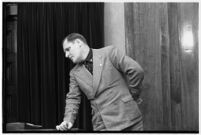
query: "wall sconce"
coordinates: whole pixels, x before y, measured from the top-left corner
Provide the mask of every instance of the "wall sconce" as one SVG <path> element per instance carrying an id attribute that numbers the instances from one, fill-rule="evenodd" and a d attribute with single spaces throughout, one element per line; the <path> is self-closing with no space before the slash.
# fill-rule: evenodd
<path id="1" fill-rule="evenodd" d="M 188 53 L 192 52 L 194 45 L 194 39 L 192 29 L 192 25 L 184 25 L 182 28 L 182 32 L 181 43 L 183 48 L 185 52 L 190 52 Z"/>

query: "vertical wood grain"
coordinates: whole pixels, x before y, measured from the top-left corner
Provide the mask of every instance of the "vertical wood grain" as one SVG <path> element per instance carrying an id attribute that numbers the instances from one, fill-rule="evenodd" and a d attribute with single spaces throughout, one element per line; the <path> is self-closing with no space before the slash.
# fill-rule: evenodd
<path id="1" fill-rule="evenodd" d="M 145 78 L 143 84 L 142 97 L 145 101 L 139 106 L 144 116 L 144 130 L 171 131 L 198 131 L 198 57 L 198 3 L 125 3 L 125 39 L 126 53 L 141 64 L 145 72 Z M 193 47 L 189 49 L 189 47 L 186 49 L 183 42 L 190 42 L 187 40 L 183 40 L 185 27 L 187 24 L 193 36 Z"/>
<path id="2" fill-rule="evenodd" d="M 181 123 L 182 125 L 181 118 L 181 89 L 182 91 L 181 84 L 181 75 L 180 77 L 181 71 L 180 67 L 181 65 L 181 49 L 179 43 L 178 21 L 178 16 L 177 12 L 178 8 L 176 7 L 179 6 L 175 3 L 171 4 L 168 4 L 168 17 L 169 29 L 170 47 L 170 79 L 171 97 L 171 106 L 172 118 L 171 116 L 173 130 L 181 130 Z"/>
<path id="3" fill-rule="evenodd" d="M 161 4 L 159 13 L 160 29 L 160 35 L 161 57 L 161 81 L 162 85 L 163 101 L 163 114 L 164 112 L 163 119 L 163 130 L 169 130 L 172 128 L 171 113 L 171 108 L 170 91 L 170 67 L 169 69 L 170 65 L 169 52 L 170 54 L 169 45 L 169 38 L 168 15 L 168 8 L 167 4 L 163 3 L 165 4 Z"/>
<path id="4" fill-rule="evenodd" d="M 133 14 L 134 14 L 136 13 L 132 10 L 136 8 L 133 8 L 133 4 L 131 3 L 125 3 L 125 9 L 124 7 L 125 13 L 124 11 L 125 15 L 125 52 L 131 56 L 129 57 L 135 58 L 134 53 L 131 52 L 134 50 L 134 46 L 133 46 L 135 38 L 134 33 L 133 25 L 135 25 Z"/>
<path id="5" fill-rule="evenodd" d="M 127 50 L 128 55 L 135 59 L 141 64 L 144 69 L 146 76 L 144 82 L 144 87 L 142 95 L 144 102 L 141 106 L 144 116 L 145 129 L 153 130 L 162 129 L 163 127 L 163 103 L 162 98 L 161 75 L 161 67 L 160 36 L 159 37 L 160 31 L 159 27 L 160 27 L 158 18 L 159 14 L 159 8 L 156 4 L 152 4 L 136 3 L 138 4 L 133 4 L 133 9 L 131 9 L 132 6 L 125 4 L 125 9 L 129 10 L 131 11 L 126 11 L 125 16 L 133 17 L 133 23 L 128 23 L 131 19 L 126 17 L 125 23 L 126 22 L 127 26 L 126 32 L 128 32 L 126 37 L 126 41 L 131 41 L 126 45 L 129 46 Z M 132 14 L 128 15 L 133 11 L 133 16 Z M 151 78 L 151 83 L 149 82 Z M 130 31 L 133 30 L 133 32 Z"/>
<path id="6" fill-rule="evenodd" d="M 196 57 L 198 56 L 198 40 L 196 36 L 198 32 L 198 5 L 194 3 L 186 4 L 187 3 L 183 3 L 178 5 L 178 13 L 180 17 L 179 20 L 179 32 L 180 36 L 181 54 L 181 63 L 182 93 L 182 111 L 183 129 L 191 130 L 195 130 L 198 129 L 198 62 Z M 189 33 L 189 32 L 193 35 L 192 46 L 187 45 L 191 43 L 192 42 L 186 43 L 184 43 L 183 38 L 184 37 L 186 36 L 184 35 Z M 187 39 L 191 41 L 189 36 L 189 39 Z"/>

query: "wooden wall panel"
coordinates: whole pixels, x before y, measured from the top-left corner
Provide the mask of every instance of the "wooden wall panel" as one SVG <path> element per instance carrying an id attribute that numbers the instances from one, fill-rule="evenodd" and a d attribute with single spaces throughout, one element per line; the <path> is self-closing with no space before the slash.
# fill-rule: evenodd
<path id="1" fill-rule="evenodd" d="M 157 130 L 164 131 L 171 130 L 178 131 L 180 130 L 185 131 L 187 130 L 194 131 L 198 130 L 198 51 L 198 4 L 184 3 L 125 3 L 125 35 L 126 53 L 140 63 L 144 69 L 145 73 L 145 79 L 143 83 L 143 88 L 142 97 L 144 101 L 140 106 L 141 110 L 144 115 L 144 126 L 145 130 Z M 183 28 L 186 24 L 188 30 L 187 37 L 191 31 L 193 38 L 193 48 L 189 50 L 189 44 L 186 52 L 182 44 L 190 41 L 186 40 L 182 41 L 182 37 L 185 37 Z"/>
<path id="2" fill-rule="evenodd" d="M 198 52 L 198 40 L 196 36 L 198 35 L 198 4 L 192 4 L 194 3 L 187 4 L 183 3 L 178 5 L 179 26 L 178 24 L 179 29 L 181 52 L 181 67 L 182 96 L 181 94 L 182 102 L 182 117 L 183 123 L 182 128 L 185 129 L 190 130 L 194 130 L 198 129 L 198 58 L 197 60 Z"/>
<path id="3" fill-rule="evenodd" d="M 126 31 L 126 42 L 127 54 L 135 59 L 143 66 L 146 76 L 144 82 L 144 87 L 143 91 L 142 96 L 144 100 L 143 104 L 141 106 L 144 117 L 145 129 L 156 130 L 162 128 L 163 124 L 163 108 L 161 78 L 161 65 L 160 36 L 158 36 L 160 33 L 160 23 L 159 19 L 160 7 L 156 4 L 133 4 L 131 7 L 131 4 L 125 4 L 125 9 L 130 10 L 125 12 L 126 19 L 125 23 L 127 23 L 125 28 L 128 33 Z M 130 23 L 129 20 L 133 20 L 133 23 Z M 149 82 L 151 78 L 152 83 Z"/>
<path id="4" fill-rule="evenodd" d="M 170 53 L 169 39 L 169 35 L 168 18 L 168 12 L 167 4 L 161 4 L 159 14 L 160 27 L 160 32 L 159 36 L 160 36 L 161 56 L 161 80 L 162 90 L 163 96 L 162 94 L 163 102 L 163 130 L 169 130 L 172 128 L 171 115 L 171 111 L 170 88 L 170 67 L 169 57 L 170 57 L 169 53 Z"/>
<path id="5" fill-rule="evenodd" d="M 171 99 L 171 114 L 172 128 L 173 130 L 177 130 L 181 129 L 181 89 L 181 78 L 180 74 L 181 74 L 180 64 L 181 51 L 179 43 L 178 23 L 177 4 L 173 3 L 175 4 L 169 4 L 168 9 L 168 20 L 169 30 L 170 48 L 170 81 Z"/>

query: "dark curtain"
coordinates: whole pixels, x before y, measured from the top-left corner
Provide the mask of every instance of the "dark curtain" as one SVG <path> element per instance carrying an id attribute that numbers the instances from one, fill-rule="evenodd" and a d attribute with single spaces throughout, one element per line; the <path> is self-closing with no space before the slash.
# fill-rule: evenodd
<path id="1" fill-rule="evenodd" d="M 19 99 L 18 110 L 18 117 L 19 121 L 42 125 L 45 128 L 53 128 L 63 120 L 66 93 L 68 92 L 69 80 L 69 71 L 74 66 L 69 60 L 65 59 L 62 45 L 62 41 L 65 36 L 73 32 L 77 32 L 83 35 L 87 38 L 90 47 L 95 48 L 99 48 L 103 46 L 103 3 L 18 3 L 18 52 L 17 57 L 18 69 L 18 95 Z M 83 94 L 78 117 L 74 126 L 86 130 L 92 130 L 91 119 L 91 110 L 89 102 L 84 94 Z"/>

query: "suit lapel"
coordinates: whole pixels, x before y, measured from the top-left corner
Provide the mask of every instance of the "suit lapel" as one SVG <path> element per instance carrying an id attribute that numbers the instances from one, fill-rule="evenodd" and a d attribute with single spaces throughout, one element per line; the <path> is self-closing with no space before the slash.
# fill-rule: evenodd
<path id="1" fill-rule="evenodd" d="M 90 72 L 83 66 L 85 65 L 81 65 L 77 70 L 76 74 L 77 76 L 78 77 L 88 84 L 88 85 L 92 86 L 92 76 Z"/>
<path id="2" fill-rule="evenodd" d="M 102 70 L 103 64 L 103 59 L 101 55 L 100 55 L 96 49 L 93 49 L 93 83 L 94 95 L 95 97 L 95 94 L 98 88 L 101 77 Z"/>
<path id="3" fill-rule="evenodd" d="M 85 65 L 81 65 L 77 68 L 76 72 L 76 76 L 83 80 L 87 84 L 93 87 L 93 93 L 90 94 L 94 97 L 96 93 L 100 82 L 101 76 L 103 65 L 103 58 L 96 49 L 91 50 L 93 51 L 93 76 L 91 74 L 84 66 Z M 93 77 L 93 79 L 91 78 Z"/>

